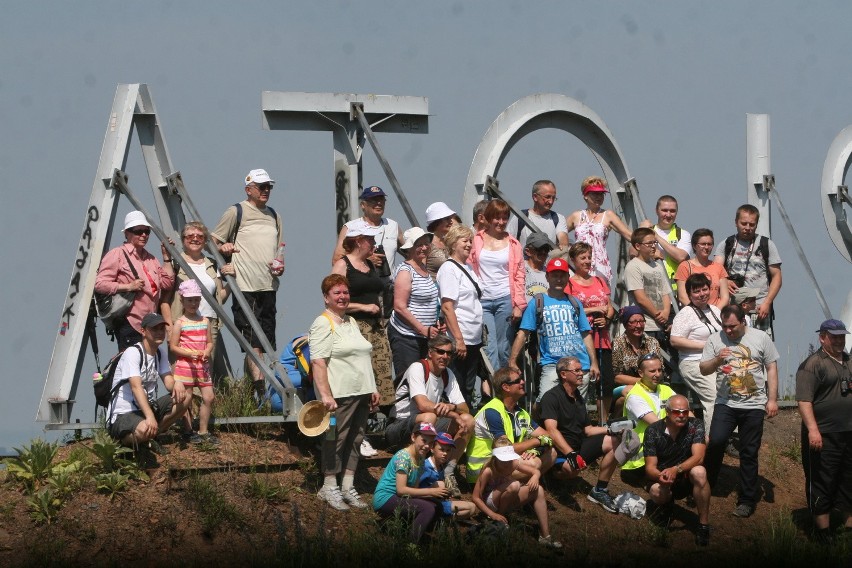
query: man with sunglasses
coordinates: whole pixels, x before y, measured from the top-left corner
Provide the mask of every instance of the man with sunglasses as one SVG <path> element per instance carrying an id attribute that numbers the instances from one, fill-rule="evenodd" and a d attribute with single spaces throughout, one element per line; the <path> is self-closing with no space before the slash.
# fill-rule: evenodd
<path id="1" fill-rule="evenodd" d="M 709 517 L 711 490 L 703 463 L 706 450 L 704 425 L 702 420 L 690 416 L 689 402 L 683 395 L 674 395 L 667 400 L 665 418 L 647 427 L 644 438 L 645 474 L 650 483 L 648 491 L 653 502 L 658 506 L 665 506 L 676 499 L 682 499 L 691 493 L 698 509 L 698 524 L 695 539 L 698 546 L 708 546 L 710 536 Z"/>
<path id="2" fill-rule="evenodd" d="M 777 398 L 778 388 L 777 362 L 779 354 L 769 335 L 761 330 L 746 326 L 744 312 L 740 306 L 730 305 L 721 310 L 722 331 L 711 334 L 706 342 L 699 365 L 700 371 L 704 376 L 716 372 L 717 393 L 709 435 L 706 465 L 711 486 L 715 486 L 727 444 L 735 428 L 739 428 L 740 448 L 740 495 L 733 514 L 738 517 L 748 517 L 753 514 L 758 496 L 758 455 L 762 438 L 764 417 L 773 418 L 778 412 Z"/>
<path id="3" fill-rule="evenodd" d="M 453 342 L 447 335 L 439 335 L 429 340 L 427 358 L 413 363 L 404 373 L 397 387 L 395 404 L 390 412 L 391 422 L 384 433 L 391 446 L 405 446 L 409 441 L 410 433 L 417 423 L 428 422 L 436 426 L 437 431 L 452 434 L 455 440 L 455 446 L 451 451 L 444 469 L 446 487 L 460 496 L 454 474 L 457 461 L 463 454 L 473 430 L 474 420 L 466 403 L 454 373 L 448 368 L 454 354 Z"/>
<path id="4" fill-rule="evenodd" d="M 125 216 L 124 223 L 125 243 L 105 254 L 101 262 L 95 282 L 95 291 L 102 294 L 114 295 L 123 292 L 135 292 L 133 302 L 128 313 L 122 318 L 113 322 L 113 329 L 120 351 L 142 340 L 142 319 L 146 314 L 158 311 L 161 296 L 164 290 L 171 290 L 176 279 L 169 252 L 161 245 L 163 260 L 162 264 L 145 249 L 151 233 L 151 225 L 141 211 L 131 211 Z"/>
<path id="5" fill-rule="evenodd" d="M 264 169 L 253 169 L 245 178 L 246 200 L 227 209 L 211 234 L 220 252 L 233 266 L 237 286 L 242 292 L 261 328 L 272 347 L 276 350 L 276 294 L 280 277 L 284 271 L 284 263 L 273 265 L 280 244 L 284 242 L 280 216 L 267 204 L 275 182 Z M 256 353 L 262 357 L 263 347 L 238 302 L 234 301 L 232 307 L 234 322 Z M 266 391 L 262 373 L 250 359 L 246 357 L 246 364 L 252 378 L 256 397 L 262 401 Z"/>
<path id="6" fill-rule="evenodd" d="M 608 484 L 618 466 L 614 452 L 622 440 L 611 434 L 607 426 L 593 426 L 589 417 L 585 400 L 580 391 L 584 373 L 582 364 L 578 358 L 571 356 L 562 358 L 555 364 L 560 384 L 547 392 L 541 400 L 541 413 L 547 435 L 551 438 L 556 455 L 554 472 L 557 478 L 574 479 L 595 460 L 602 457 L 596 485 L 587 496 L 588 500 L 601 506 L 609 512 L 617 513 L 618 509 L 608 491 Z"/>
<path id="7" fill-rule="evenodd" d="M 548 256 L 553 247 L 549 240 L 544 234 L 537 232 L 532 232 L 527 238 L 525 243 L 524 254 L 526 259 L 524 264 L 525 272 L 525 287 L 526 297 L 528 301 L 532 300 L 537 293 L 546 293 L 549 287 L 545 270 Z"/>

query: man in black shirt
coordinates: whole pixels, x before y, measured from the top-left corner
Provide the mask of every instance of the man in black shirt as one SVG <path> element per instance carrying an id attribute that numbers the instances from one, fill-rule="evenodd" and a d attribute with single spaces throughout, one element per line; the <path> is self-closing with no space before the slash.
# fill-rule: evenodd
<path id="1" fill-rule="evenodd" d="M 666 402 L 667 415 L 664 419 L 648 426 L 644 437 L 645 472 L 651 484 L 648 490 L 652 500 L 658 505 L 663 505 L 674 499 L 685 498 L 691 491 L 698 509 L 699 524 L 696 534 L 696 544 L 706 547 L 709 543 L 709 515 L 711 490 L 703 463 L 706 450 L 705 433 L 703 421 L 689 417 L 689 402 L 683 395 L 675 395 Z"/>

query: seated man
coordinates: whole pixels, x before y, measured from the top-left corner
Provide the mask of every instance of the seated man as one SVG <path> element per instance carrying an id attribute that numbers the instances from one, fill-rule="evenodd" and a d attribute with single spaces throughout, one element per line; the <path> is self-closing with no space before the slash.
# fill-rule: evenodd
<path id="1" fill-rule="evenodd" d="M 586 407 L 586 403 L 579 390 L 583 374 L 582 365 L 577 357 L 563 357 L 555 365 L 560 384 L 545 393 L 541 401 L 541 414 L 547 433 L 550 438 L 556 451 L 555 474 L 558 478 L 568 479 L 576 477 L 592 462 L 602 456 L 597 483 L 588 496 L 589 500 L 600 505 L 609 512 L 617 513 L 618 509 L 606 488 L 617 466 L 614 450 L 620 443 L 619 438 L 610 434 L 606 426 L 592 426 Z"/>
<path id="2" fill-rule="evenodd" d="M 160 314 L 150 313 L 141 318 L 142 341 L 127 348 L 118 362 L 112 384 L 113 396 L 107 411 L 108 433 L 127 447 L 137 448 L 155 438 L 159 432 L 166 430 L 186 412 L 191 402 L 191 391 L 186 390 L 180 381 L 174 381 L 168 356 L 159 346 L 164 342 L 167 330 L 166 322 Z M 157 381 L 159 375 L 168 392 L 157 399 Z"/>
<path id="3" fill-rule="evenodd" d="M 491 457 L 493 444 L 496 439 L 505 435 L 512 444 L 514 451 L 533 464 L 544 474 L 554 464 L 555 452 L 551 446 L 552 442 L 546 431 L 532 420 L 528 412 L 518 405 L 518 401 L 526 395 L 525 382 L 518 368 L 508 367 L 497 371 L 492 379 L 496 395 L 476 415 L 473 435 L 468 444 L 467 480 L 471 483 L 475 483 L 483 467 Z"/>
<path id="4" fill-rule="evenodd" d="M 660 383 L 663 377 L 663 366 L 662 361 L 656 353 L 649 353 L 640 358 L 639 365 L 640 380 L 629 392 L 626 396 L 623 414 L 637 425 L 634 429 L 641 444 L 648 426 L 666 417 L 665 402 L 675 394 L 669 386 Z M 637 455 L 622 465 L 622 481 L 633 484 L 641 484 L 645 478 L 644 469 L 644 459 L 641 448 Z"/>
<path id="5" fill-rule="evenodd" d="M 416 423 L 428 422 L 434 425 L 438 431 L 451 433 L 457 441 L 444 468 L 446 486 L 454 495 L 459 494 L 454 474 L 457 461 L 462 455 L 473 430 L 474 420 L 465 401 L 455 376 L 448 366 L 454 351 L 453 343 L 446 334 L 429 339 L 427 359 L 415 362 L 406 370 L 396 390 L 396 402 L 390 413 L 391 422 L 386 430 L 386 438 L 393 447 L 405 445 Z M 448 402 L 441 401 L 444 395 Z"/>
<path id="6" fill-rule="evenodd" d="M 658 505 L 663 505 L 674 499 L 684 498 L 691 492 L 698 508 L 698 527 L 696 533 L 696 545 L 708 546 L 710 533 L 709 517 L 711 490 L 703 463 L 706 450 L 704 421 L 689 416 L 689 402 L 683 395 L 676 395 L 668 399 L 666 404 L 667 414 L 665 418 L 649 426 L 645 432 L 644 446 L 645 462 L 645 473 L 651 484 L 648 490 L 652 500 Z"/>

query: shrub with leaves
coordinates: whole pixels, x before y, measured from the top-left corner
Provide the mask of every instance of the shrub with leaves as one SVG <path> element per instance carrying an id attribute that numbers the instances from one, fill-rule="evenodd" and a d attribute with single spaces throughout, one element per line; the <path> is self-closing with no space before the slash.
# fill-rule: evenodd
<path id="1" fill-rule="evenodd" d="M 58 451 L 58 444 L 46 442 L 37 437 L 30 445 L 15 449 L 18 453 L 18 457 L 5 460 L 7 469 L 12 476 L 23 485 L 24 489 L 27 493 L 33 493 L 40 488 L 50 473 L 53 461 Z"/>
<path id="2" fill-rule="evenodd" d="M 48 487 L 41 490 L 30 497 L 27 501 L 28 509 L 33 520 L 40 524 L 51 524 L 55 519 L 62 504 L 62 500 L 57 496 L 52 489 Z"/>
<path id="3" fill-rule="evenodd" d="M 103 430 L 97 430 L 95 434 L 92 446 L 88 449 L 100 460 L 100 469 L 105 473 L 109 473 L 122 470 L 133 467 L 135 464 L 130 458 L 133 452 L 130 448 L 122 446 Z"/>
<path id="4" fill-rule="evenodd" d="M 127 489 L 128 483 L 130 476 L 117 471 L 99 474 L 95 476 L 96 483 L 98 491 L 107 494 L 111 500 Z"/>
<path id="5" fill-rule="evenodd" d="M 82 486 L 88 476 L 88 465 L 79 461 L 63 461 L 53 466 L 50 476 L 47 480 L 47 484 L 55 493 L 59 498 L 64 499 Z"/>

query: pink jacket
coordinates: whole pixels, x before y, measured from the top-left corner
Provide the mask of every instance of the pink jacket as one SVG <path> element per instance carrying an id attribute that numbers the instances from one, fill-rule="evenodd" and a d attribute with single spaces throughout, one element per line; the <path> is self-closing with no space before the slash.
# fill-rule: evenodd
<path id="1" fill-rule="evenodd" d="M 118 290 L 118 285 L 132 282 L 134 278 L 122 250 L 127 253 L 139 276 L 143 281 L 145 285 L 143 290 L 137 292 L 135 299 L 127 316 L 128 321 L 133 328 L 141 333 L 141 321 L 145 314 L 159 311 L 160 298 L 164 290 L 171 290 L 174 285 L 174 276 L 169 274 L 163 269 L 158 260 L 144 249 L 138 255 L 135 247 L 127 242 L 105 253 L 99 268 L 95 283 L 95 291 L 105 294 L 115 294 Z"/>
<path id="2" fill-rule="evenodd" d="M 508 270 L 510 279 L 509 286 L 512 303 L 513 307 L 518 307 L 523 311 L 527 304 L 525 289 L 525 275 L 523 251 L 519 241 L 511 235 L 508 235 L 509 243 L 509 266 Z M 473 268 L 477 275 L 480 275 L 479 262 L 480 253 L 484 245 L 484 230 L 483 230 L 474 235 L 472 248 L 468 262 Z"/>

